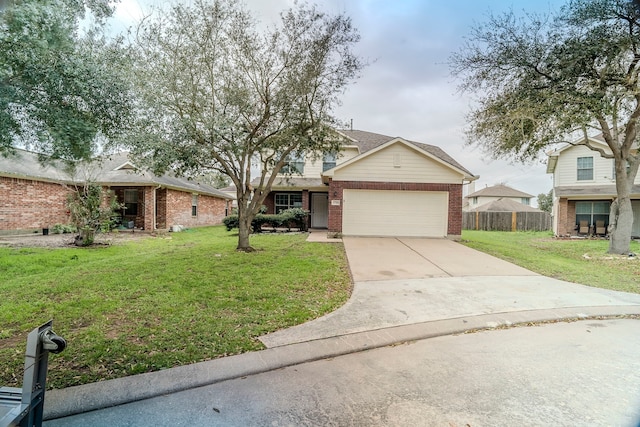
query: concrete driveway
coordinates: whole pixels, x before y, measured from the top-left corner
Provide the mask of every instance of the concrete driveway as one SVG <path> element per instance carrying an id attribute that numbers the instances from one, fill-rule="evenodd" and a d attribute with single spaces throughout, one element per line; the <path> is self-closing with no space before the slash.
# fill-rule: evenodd
<path id="1" fill-rule="evenodd" d="M 413 279 L 443 277 L 489 276 L 533 276 L 537 274 L 523 268 L 449 240 L 443 239 L 413 238 L 381 238 L 345 237 L 343 240 L 354 282 L 400 279 Z"/>
<path id="2" fill-rule="evenodd" d="M 448 319 L 462 319 L 466 317 L 493 315 L 484 326 L 492 327 L 532 320 L 548 320 L 640 312 L 640 295 L 605 290 L 545 277 L 510 263 L 446 239 L 344 237 L 343 241 L 354 281 L 354 289 L 351 297 L 345 305 L 334 312 L 310 322 L 260 337 L 261 341 L 269 348 L 339 336 L 401 326 L 425 324 L 427 328 L 434 328 L 436 322 Z"/>

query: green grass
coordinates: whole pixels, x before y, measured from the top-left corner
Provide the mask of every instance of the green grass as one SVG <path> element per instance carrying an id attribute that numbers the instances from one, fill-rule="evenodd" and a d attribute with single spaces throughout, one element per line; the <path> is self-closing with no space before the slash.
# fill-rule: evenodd
<path id="1" fill-rule="evenodd" d="M 601 288 L 636 293 L 640 293 L 640 261 L 637 257 L 631 258 L 622 256 L 607 254 L 609 241 L 600 239 L 556 239 L 548 232 L 492 232 L 464 230 L 462 236 L 463 244 L 506 260 L 543 275 L 563 280 Z M 640 255 L 640 243 L 631 241 L 631 251 Z"/>
<path id="2" fill-rule="evenodd" d="M 21 386 L 26 336 L 29 331 L 48 319 L 54 319 L 54 330 L 68 341 L 68 347 L 63 353 L 50 357 L 48 388 L 59 388 L 168 368 L 264 348 L 256 338 L 266 333 L 298 324 L 320 316 L 341 306 L 348 298 L 351 286 L 343 245 L 305 243 L 306 234 L 252 235 L 252 245 L 259 251 L 252 253 L 236 252 L 237 234 L 228 232 L 222 227 L 209 227 L 102 248 L 24 249 L 0 248 L 0 386 Z"/>
<path id="3" fill-rule="evenodd" d="M 237 235 L 219 226 L 133 241 L 111 247 L 52 249 L 30 248 L 20 249 L 0 248 L 0 385 L 21 387 L 26 335 L 32 329 L 50 318 L 54 320 L 54 329 L 68 341 L 68 348 L 63 353 L 50 357 L 48 388 L 59 388 L 168 368 L 264 348 L 256 338 L 266 333 L 302 323 L 336 309 L 348 299 L 351 285 L 342 245 L 305 242 L 306 234 L 252 235 L 252 245 L 260 250 L 253 253 L 236 252 Z M 640 293 L 640 260 L 607 255 L 608 240 L 557 240 L 548 233 L 522 233 L 463 231 L 463 243 L 547 276 L 603 288 Z M 632 242 L 631 250 L 640 254 L 640 244 Z"/>

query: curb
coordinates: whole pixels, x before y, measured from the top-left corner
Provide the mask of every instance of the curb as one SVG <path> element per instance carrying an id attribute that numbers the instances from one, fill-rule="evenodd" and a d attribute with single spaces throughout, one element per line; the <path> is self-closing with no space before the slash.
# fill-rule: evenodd
<path id="1" fill-rule="evenodd" d="M 47 391 L 44 412 L 44 420 L 55 419 L 151 398 L 296 365 L 411 341 L 427 339 L 441 336 L 553 321 L 571 321 L 630 315 L 640 315 L 640 305 L 623 305 L 617 306 L 576 307 L 496 313 L 431 321 L 408 325 L 391 327 L 282 346 L 158 371 L 62 389 Z"/>

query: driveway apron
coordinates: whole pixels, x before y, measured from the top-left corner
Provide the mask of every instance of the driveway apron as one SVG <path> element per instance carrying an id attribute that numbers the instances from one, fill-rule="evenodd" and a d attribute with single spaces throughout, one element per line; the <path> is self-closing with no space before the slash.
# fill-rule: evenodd
<path id="1" fill-rule="evenodd" d="M 492 314 L 504 314 L 504 324 L 517 321 L 517 313 L 537 311 L 546 318 L 566 317 L 564 309 L 571 308 L 574 316 L 581 316 L 590 307 L 617 307 L 624 314 L 626 306 L 640 305 L 640 295 L 605 290 L 562 281 L 540 275 L 510 263 L 446 239 L 345 237 L 343 240 L 354 283 L 353 292 L 348 302 L 336 311 L 310 322 L 260 337 L 261 341 L 269 348 L 326 338 L 420 323 Z"/>

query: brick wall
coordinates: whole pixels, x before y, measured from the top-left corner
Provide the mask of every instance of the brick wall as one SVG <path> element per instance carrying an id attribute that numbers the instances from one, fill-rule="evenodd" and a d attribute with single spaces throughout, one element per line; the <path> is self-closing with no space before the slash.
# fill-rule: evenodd
<path id="1" fill-rule="evenodd" d="M 557 228 L 556 232 L 558 236 L 564 236 L 571 233 L 569 232 L 567 219 L 568 201 L 566 198 L 560 198 L 558 202 L 556 215 L 557 217 Z M 574 213 L 575 211 L 575 203 L 574 205 Z"/>
<path id="2" fill-rule="evenodd" d="M 185 192 L 174 190 L 167 190 L 166 219 L 166 226 L 181 225 L 188 227 L 212 225 L 221 224 L 225 216 L 226 200 L 215 197 L 203 195 L 198 196 L 197 216 L 192 216 L 192 194 Z"/>
<path id="3" fill-rule="evenodd" d="M 157 208 L 156 215 L 156 227 L 159 229 L 168 229 L 167 222 L 167 189 L 158 189 L 156 192 L 156 204 Z"/>
<path id="4" fill-rule="evenodd" d="M 335 181 L 331 180 L 329 187 L 329 232 L 337 233 L 342 232 L 343 194 L 343 189 L 382 190 L 409 191 L 445 191 L 449 193 L 448 210 L 449 217 L 447 234 L 450 236 L 460 236 L 462 231 L 462 184 L 413 183 L 383 182 L 353 181 Z M 339 200 L 339 205 L 331 202 L 335 200 Z"/>
<path id="5" fill-rule="evenodd" d="M 13 230 L 31 230 L 51 227 L 56 224 L 67 224 L 70 220 L 66 204 L 66 197 L 71 190 L 61 184 L 14 178 L 0 177 L 0 231 Z"/>

